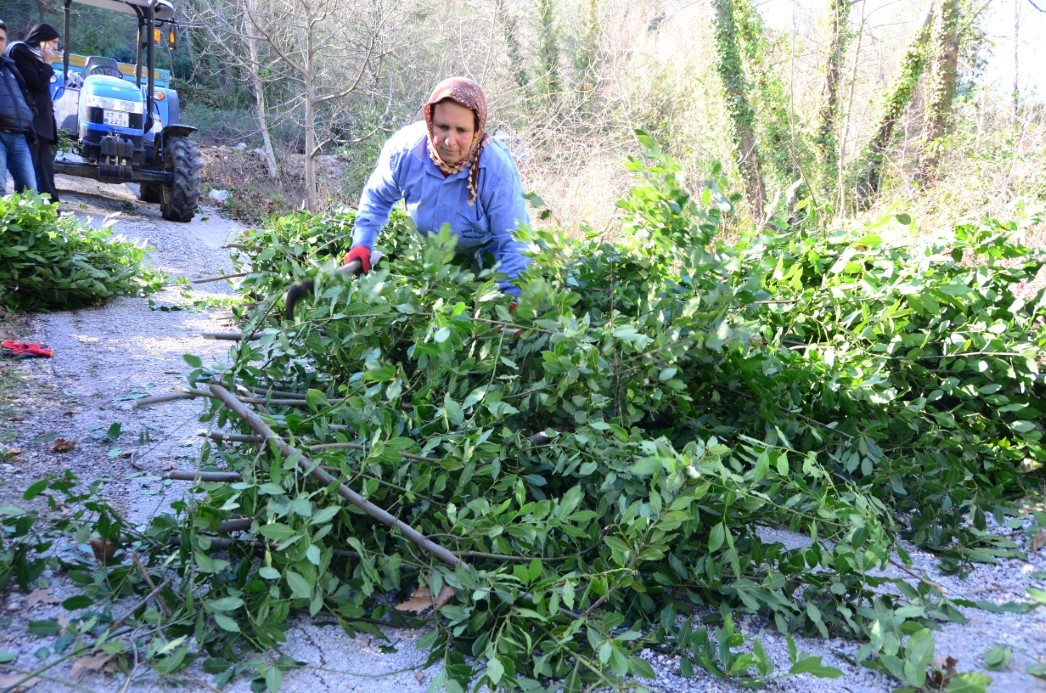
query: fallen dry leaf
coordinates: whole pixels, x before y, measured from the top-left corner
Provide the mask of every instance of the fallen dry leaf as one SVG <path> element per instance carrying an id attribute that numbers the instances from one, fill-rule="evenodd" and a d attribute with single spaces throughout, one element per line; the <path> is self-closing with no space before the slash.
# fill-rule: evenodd
<path id="1" fill-rule="evenodd" d="M 434 603 L 430 590 L 424 586 L 420 586 L 413 592 L 408 600 L 394 607 L 400 611 L 412 612 L 420 614 L 431 608 L 439 609 L 451 600 L 455 594 L 454 588 L 444 584 Z"/>
<path id="2" fill-rule="evenodd" d="M 61 453 L 72 451 L 76 446 L 76 441 L 68 440 L 61 438 L 56 438 L 53 443 L 52 448 L 52 452 Z"/>
<path id="3" fill-rule="evenodd" d="M 424 586 L 420 586 L 413 592 L 408 600 L 396 606 L 396 610 L 408 612 L 413 612 L 419 614 L 432 607 L 432 596 L 430 590 Z"/>
<path id="4" fill-rule="evenodd" d="M 106 564 L 113 558 L 119 548 L 110 540 L 97 537 L 91 537 L 88 542 L 96 559 L 99 563 Z"/>
<path id="5" fill-rule="evenodd" d="M 415 678 L 419 685 L 423 684 L 424 678 L 424 673 L 421 671 L 417 671 L 415 674 Z"/>
<path id="6" fill-rule="evenodd" d="M 61 600 L 54 596 L 51 592 L 50 588 L 37 588 L 27 596 L 27 605 L 31 607 L 37 604 L 58 604 Z"/>
<path id="7" fill-rule="evenodd" d="M 27 690 L 39 683 L 40 679 L 36 678 L 32 678 L 19 684 L 17 687 L 12 687 L 25 676 L 21 674 L 0 674 L 0 689 L 8 693 L 16 693 Z"/>
<path id="8" fill-rule="evenodd" d="M 88 672 L 111 672 L 117 669 L 116 655 L 111 654 L 104 652 L 98 652 L 94 654 L 77 660 L 73 664 L 70 671 L 70 676 L 74 678 Z"/>
<path id="9" fill-rule="evenodd" d="M 1039 551 L 1046 543 L 1046 529 L 1040 529 L 1037 533 L 1033 535 L 1029 543 L 1031 551 Z"/>
<path id="10" fill-rule="evenodd" d="M 15 457 L 21 455 L 22 451 L 20 448 L 16 448 L 5 445 L 0 444 L 0 456 L 4 456 Z"/>
<path id="11" fill-rule="evenodd" d="M 451 587 L 445 584 L 441 588 L 433 607 L 437 610 L 449 602 L 455 596 L 455 590 Z"/>

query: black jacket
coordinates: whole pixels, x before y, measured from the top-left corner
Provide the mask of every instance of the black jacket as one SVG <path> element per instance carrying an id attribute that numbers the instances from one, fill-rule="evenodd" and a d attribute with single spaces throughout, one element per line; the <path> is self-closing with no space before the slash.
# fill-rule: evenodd
<path id="1" fill-rule="evenodd" d="M 14 62 L 5 56 L 0 56 L 0 130 L 27 133 L 32 133 L 35 119 L 35 111 L 31 105 L 32 101 L 28 94 L 25 83 L 16 67 Z"/>
<path id="2" fill-rule="evenodd" d="M 11 43 L 7 50 L 7 56 L 14 61 L 24 81 L 37 115 L 34 124 L 34 131 L 39 138 L 51 142 L 57 141 L 57 129 L 50 87 L 54 72 L 51 66 L 45 63 L 35 55 L 29 45 L 22 41 Z"/>

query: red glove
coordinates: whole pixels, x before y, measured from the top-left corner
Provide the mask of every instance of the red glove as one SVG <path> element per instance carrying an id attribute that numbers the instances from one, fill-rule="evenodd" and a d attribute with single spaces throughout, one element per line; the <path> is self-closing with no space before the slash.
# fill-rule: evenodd
<path id="1" fill-rule="evenodd" d="M 360 260 L 363 273 L 368 273 L 370 269 L 370 260 L 371 250 L 364 246 L 359 245 L 351 247 L 349 252 L 345 257 L 342 264 L 345 265 L 356 259 Z"/>
<path id="2" fill-rule="evenodd" d="M 45 357 L 50 358 L 53 352 L 44 345 L 40 343 L 31 343 L 19 342 L 12 340 L 4 340 L 0 345 L 0 347 L 7 351 L 9 354 L 19 358 L 36 357 Z"/>

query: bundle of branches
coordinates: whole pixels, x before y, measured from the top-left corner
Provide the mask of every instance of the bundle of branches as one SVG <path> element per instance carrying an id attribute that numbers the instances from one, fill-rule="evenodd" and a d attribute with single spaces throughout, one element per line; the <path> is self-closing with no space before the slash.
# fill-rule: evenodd
<path id="1" fill-rule="evenodd" d="M 749 681 L 804 672 L 839 674 L 795 649 L 781 674 L 757 641 L 746 648 L 732 621 L 736 612 L 762 613 L 783 633 L 841 634 L 866 641 L 858 659 L 920 687 L 932 662 L 932 623 L 964 617 L 934 586 L 876 577 L 892 557 L 905 562 L 899 534 L 942 553 L 955 566 L 1017 553 L 1015 545 L 984 532 L 986 513 L 1004 514 L 1026 487 L 1041 483 L 1043 382 L 1036 361 L 1045 343 L 1043 292 L 1022 300 L 1015 294 L 1044 262 L 1012 241 L 998 222 L 958 229 L 953 245 L 917 256 L 884 246 L 867 228 L 858 236 L 812 237 L 798 230 L 762 233 L 730 247 L 713 243 L 722 215 L 712 192 L 689 196 L 672 161 L 652 150 L 629 165 L 648 177 L 619 202 L 630 236 L 620 244 L 532 232 L 536 260 L 522 278 L 517 310 L 497 288 L 498 274 L 457 262 L 447 234 L 421 241 L 401 228 L 390 261 L 355 281 L 320 272 L 315 296 L 292 324 L 282 323 L 271 299 L 252 315 L 229 368 L 215 373 L 193 359 L 192 384 L 214 395 L 210 418 L 241 433 L 205 447 L 201 468 L 232 471 L 235 484 L 203 481 L 180 521 L 182 558 L 209 587 L 195 630 L 199 643 L 225 662 L 246 642 L 262 648 L 281 642 L 291 609 L 335 617 L 346 629 L 376 632 L 373 622 L 416 622 L 391 605 L 412 595 L 435 609 L 434 629 L 422 640 L 445 665 L 438 683 L 454 690 L 478 681 L 508 688 L 560 681 L 563 686 L 617 685 L 628 675 L 653 675 L 640 653 L 645 647 L 681 653 L 684 674 L 696 666 Z M 272 235 L 296 227 L 305 248 L 338 223 L 298 218 L 245 240 L 245 255 L 258 259 L 250 283 L 258 295 L 276 295 L 304 269 L 298 256 L 272 244 Z M 798 549 L 767 540 L 764 528 L 788 528 L 808 538 Z M 241 545 L 210 539 L 221 524 L 238 518 L 245 533 Z"/>
<path id="2" fill-rule="evenodd" d="M 139 296 L 154 293 L 163 287 L 167 276 L 147 265 L 148 251 L 143 243 L 134 243 L 113 235 L 110 219 L 98 229 L 69 215 L 59 216 L 57 205 L 49 203 L 47 199 L 31 191 L 0 197 L 0 306 L 13 310 L 34 311 L 66 310 L 101 304 L 112 297 L 122 295 Z"/>

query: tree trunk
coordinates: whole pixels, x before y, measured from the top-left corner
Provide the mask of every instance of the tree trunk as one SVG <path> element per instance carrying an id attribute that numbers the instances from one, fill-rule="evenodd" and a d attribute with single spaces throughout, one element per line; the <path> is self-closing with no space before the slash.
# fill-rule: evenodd
<path id="1" fill-rule="evenodd" d="M 517 86 L 521 89 L 527 90 L 529 79 L 523 61 L 519 37 L 518 19 L 509 12 L 505 5 L 505 0 L 495 0 L 495 9 L 496 17 L 500 18 L 499 23 L 503 30 L 507 57 L 510 64 L 510 70 Z"/>
<path id="2" fill-rule="evenodd" d="M 897 79 L 880 106 L 880 118 L 874 134 L 865 147 L 860 166 L 864 170 L 857 184 L 855 202 L 859 208 L 867 208 L 880 190 L 885 153 L 892 141 L 896 126 L 911 101 L 927 61 L 927 46 L 934 13 L 932 7 L 922 27 L 913 40 L 902 60 Z"/>
<path id="3" fill-rule="evenodd" d="M 544 94 L 548 101 L 553 103 L 559 100 L 561 88 L 559 60 L 560 60 L 559 37 L 555 22 L 555 3 L 551 0 L 538 0 L 537 6 L 538 20 L 538 37 L 537 46 L 538 62 L 544 85 Z"/>
<path id="4" fill-rule="evenodd" d="M 717 57 L 716 68 L 722 82 L 728 111 L 731 119 L 733 139 L 747 197 L 756 221 L 761 223 L 764 213 L 766 194 L 761 175 L 755 135 L 755 113 L 748 97 L 748 88 L 739 52 L 732 0 L 713 0 L 714 20 L 714 38 Z"/>
<path id="5" fill-rule="evenodd" d="M 243 29 L 247 44 L 250 63 L 251 67 L 249 77 L 255 97 L 255 114 L 261 136 L 263 140 L 263 150 L 268 174 L 271 180 L 278 178 L 279 172 L 274 151 L 265 100 L 264 85 L 260 75 L 261 65 L 259 60 L 258 39 L 250 24 L 245 21 Z M 248 13 L 254 12 L 257 0 L 246 0 L 246 8 Z"/>
<path id="6" fill-rule="evenodd" d="M 924 129 L 924 154 L 920 163 L 919 178 L 928 184 L 935 180 L 940 159 L 942 143 L 941 139 L 946 130 L 956 89 L 959 45 L 959 0 L 940 0 L 935 27 L 933 45 L 933 64 Z"/>
<path id="7" fill-rule="evenodd" d="M 823 97 L 823 102 L 818 115 L 818 124 L 814 142 L 820 165 L 819 177 L 822 190 L 826 191 L 832 186 L 837 184 L 838 177 L 839 155 L 837 138 L 841 77 L 849 30 L 848 22 L 850 9 L 850 0 L 831 0 L 828 11 L 829 17 L 828 51 L 825 59 Z"/>
<path id="8" fill-rule="evenodd" d="M 315 212 L 319 210 L 319 205 L 316 175 L 317 138 L 316 133 L 316 106 L 318 102 L 315 80 L 314 63 L 313 36 L 310 32 L 306 39 L 307 45 L 306 71 L 304 75 L 305 98 L 304 103 L 304 130 L 305 138 L 304 155 L 306 203 L 308 210 Z"/>

